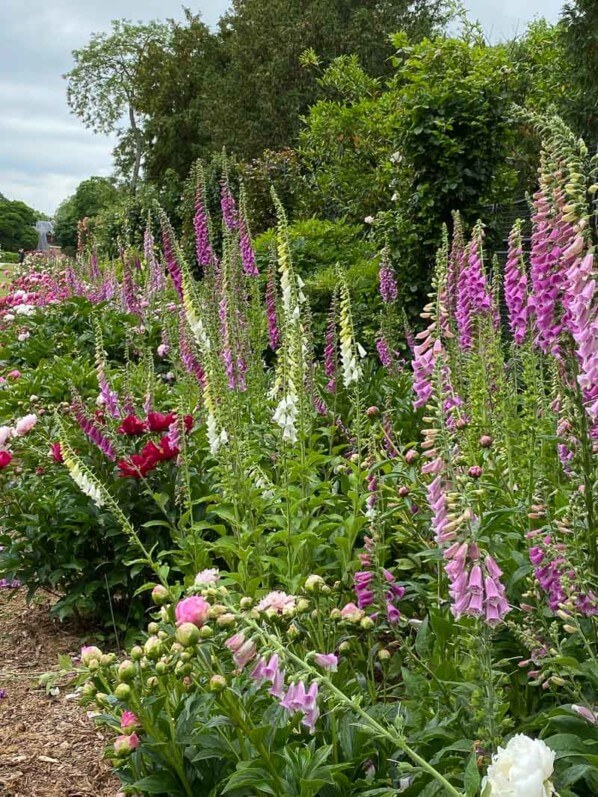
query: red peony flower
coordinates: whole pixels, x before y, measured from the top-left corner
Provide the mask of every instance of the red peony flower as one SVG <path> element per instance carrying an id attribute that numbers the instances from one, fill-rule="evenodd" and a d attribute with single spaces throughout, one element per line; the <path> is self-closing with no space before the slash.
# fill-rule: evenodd
<path id="1" fill-rule="evenodd" d="M 118 433 L 128 435 L 130 436 L 139 435 L 146 431 L 147 427 L 145 423 L 132 414 L 125 417 L 121 424 L 117 429 Z"/>
<path id="2" fill-rule="evenodd" d="M 166 431 L 175 420 L 175 413 L 171 412 L 167 414 L 163 414 L 158 412 L 149 412 L 147 415 L 147 424 L 150 430 L 154 432 L 159 432 Z"/>
<path id="3" fill-rule="evenodd" d="M 12 460 L 13 456 L 9 452 L 4 450 L 0 450 L 0 470 L 8 466 Z"/>
<path id="4" fill-rule="evenodd" d="M 194 420 L 192 415 L 185 415 L 184 419 L 184 423 L 186 431 L 190 432 L 194 424 Z"/>

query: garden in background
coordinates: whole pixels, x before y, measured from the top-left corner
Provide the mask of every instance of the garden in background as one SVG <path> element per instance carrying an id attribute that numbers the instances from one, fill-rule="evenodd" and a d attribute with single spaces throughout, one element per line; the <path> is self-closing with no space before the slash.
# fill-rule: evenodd
<path id="1" fill-rule="evenodd" d="M 76 628 L 85 645 L 40 679 L 49 695 L 60 681 L 101 730 L 120 795 L 354 797 L 585 797 L 598 793 L 598 260 L 596 116 L 584 112 L 583 60 L 578 61 L 576 91 L 567 49 L 592 16 L 581 1 L 566 27 L 534 23 L 520 41 L 490 47 L 467 24 L 459 39 L 440 34 L 441 15 L 392 37 L 390 53 L 366 39 L 335 43 L 325 65 L 316 49 L 301 48 L 301 74 L 315 70 L 322 95 L 312 97 L 301 123 L 287 107 L 282 133 L 257 87 L 254 109 L 244 115 L 245 142 L 261 151 L 244 160 L 214 120 L 211 145 L 168 148 L 162 109 L 149 109 L 151 64 L 137 65 L 147 136 L 125 133 L 119 151 L 129 182 L 90 179 L 59 209 L 54 230 L 72 256 L 31 255 L 5 272 L 0 303 L 0 585 L 18 601 L 51 595 L 51 616 Z M 70 102 L 100 111 L 107 94 L 89 95 L 98 56 L 142 33 L 115 23 L 112 41 L 94 39 L 70 75 Z M 177 68 L 176 50 L 206 28 L 190 16 L 186 26 L 146 27 L 156 63 Z M 262 152 L 251 114 L 271 121 L 271 143 L 291 145 Z M 522 195 L 521 216 L 502 231 L 496 205 L 512 208 Z M 370 53 L 370 74 L 352 52 Z"/>

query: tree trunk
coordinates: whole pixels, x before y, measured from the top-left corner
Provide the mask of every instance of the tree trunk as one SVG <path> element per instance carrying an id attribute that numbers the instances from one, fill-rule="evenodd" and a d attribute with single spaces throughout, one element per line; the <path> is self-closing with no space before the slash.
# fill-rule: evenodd
<path id="1" fill-rule="evenodd" d="M 142 150 L 142 131 L 138 128 L 135 117 L 134 111 L 132 106 L 129 106 L 129 115 L 131 127 L 134 135 L 135 145 L 135 159 L 131 183 L 131 188 L 132 194 L 136 194 L 137 185 L 139 178 L 141 164 Z"/>

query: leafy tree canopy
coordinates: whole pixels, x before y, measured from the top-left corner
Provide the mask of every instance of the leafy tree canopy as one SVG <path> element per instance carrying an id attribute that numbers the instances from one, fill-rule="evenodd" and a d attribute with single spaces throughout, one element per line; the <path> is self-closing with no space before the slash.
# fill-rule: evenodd
<path id="1" fill-rule="evenodd" d="M 82 119 L 85 125 L 95 131 L 107 134 L 117 130 L 123 134 L 121 127 L 124 115 L 128 115 L 129 129 L 135 153 L 131 182 L 134 191 L 140 172 L 143 142 L 143 132 L 138 120 L 139 108 L 139 71 L 144 60 L 150 56 L 153 46 L 166 40 L 168 26 L 155 21 L 145 25 L 134 24 L 126 20 L 118 20 L 112 22 L 112 31 L 108 33 L 93 34 L 89 43 L 84 48 L 74 51 L 75 66 L 65 77 L 68 81 L 67 100 L 72 111 Z"/>
<path id="2" fill-rule="evenodd" d="M 54 232 L 57 242 L 64 248 L 74 250 L 77 244 L 77 224 L 81 219 L 95 217 L 99 212 L 117 201 L 119 193 L 112 180 L 104 177 L 95 176 L 81 182 L 73 195 L 64 200 L 56 211 L 54 223 Z"/>
<path id="3" fill-rule="evenodd" d="M 39 219 L 44 218 L 43 214 L 40 214 L 23 202 L 7 200 L 4 196 L 0 195 L 0 248 L 5 251 L 15 252 L 22 248 L 27 250 L 35 248 L 38 238 L 37 232 L 34 228 L 35 222 Z"/>

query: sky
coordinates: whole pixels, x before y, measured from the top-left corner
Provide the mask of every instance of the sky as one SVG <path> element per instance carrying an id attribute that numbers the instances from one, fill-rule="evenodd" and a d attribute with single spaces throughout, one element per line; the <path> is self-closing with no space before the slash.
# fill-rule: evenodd
<path id="1" fill-rule="evenodd" d="M 61 76 L 72 67 L 72 50 L 84 46 L 92 33 L 107 30 L 112 19 L 125 18 L 136 21 L 182 17 L 182 0 L 29 0 L 0 0 L 0 192 L 10 199 L 18 199 L 45 213 L 52 214 L 60 202 L 74 191 L 80 181 L 92 175 L 109 175 L 111 171 L 111 151 L 115 141 L 109 137 L 95 135 L 70 113 L 66 101 L 66 82 Z M 473 18 L 479 19 L 490 38 L 495 41 L 521 33 L 528 22 L 537 15 L 556 22 L 563 0 L 463 0 Z M 228 0 L 185 0 L 184 4 L 194 12 L 201 11 L 204 21 L 213 26 L 229 4 Z"/>

